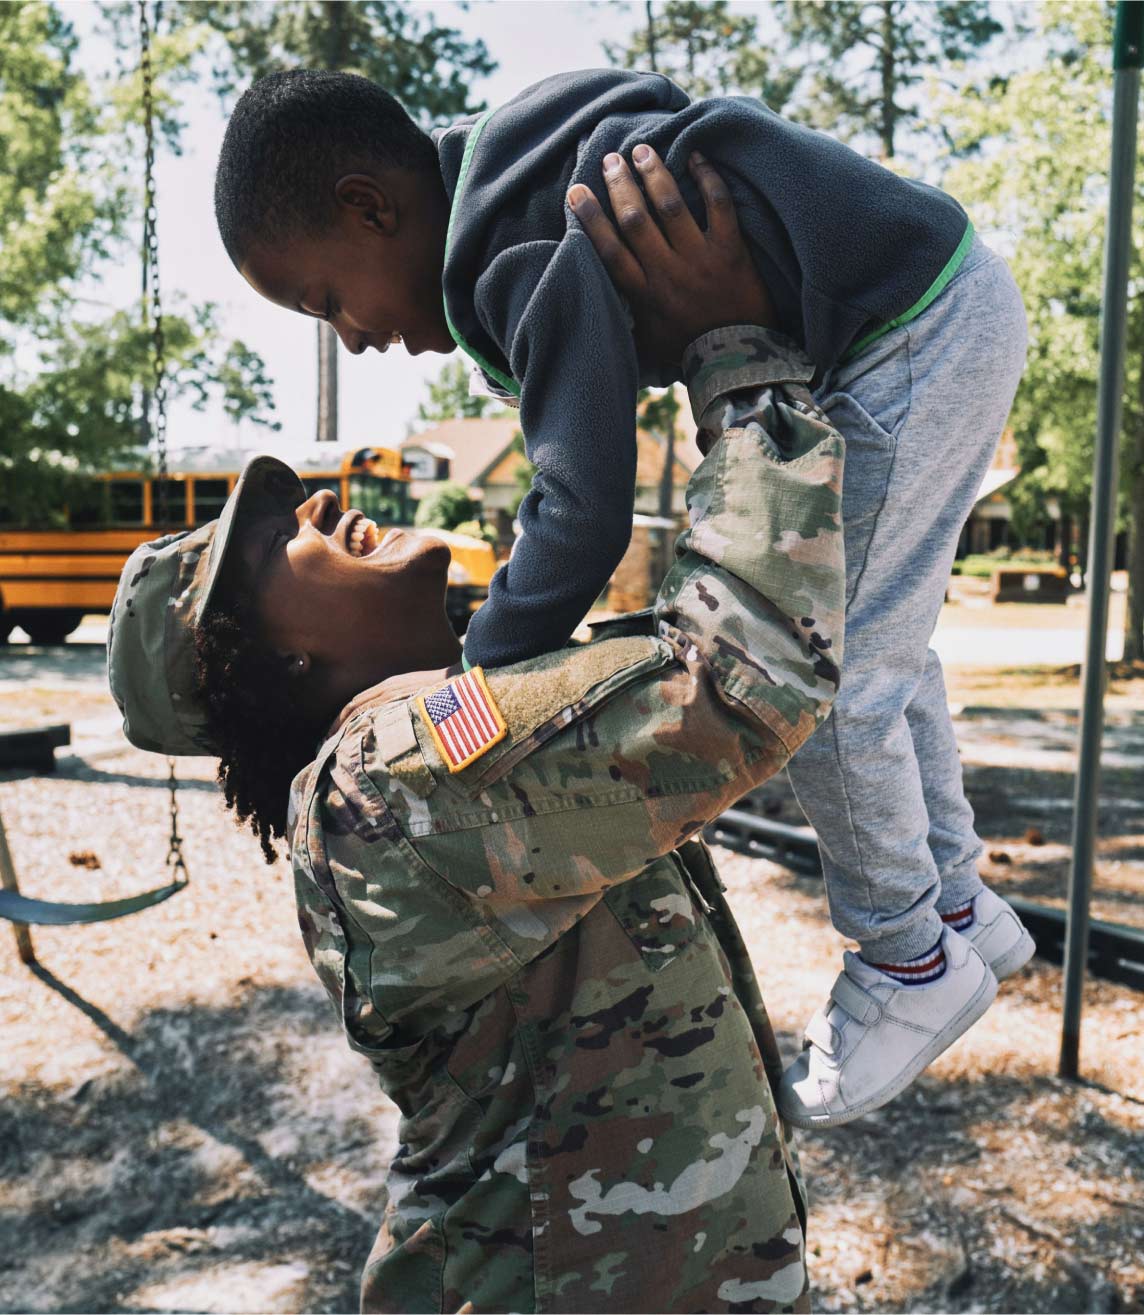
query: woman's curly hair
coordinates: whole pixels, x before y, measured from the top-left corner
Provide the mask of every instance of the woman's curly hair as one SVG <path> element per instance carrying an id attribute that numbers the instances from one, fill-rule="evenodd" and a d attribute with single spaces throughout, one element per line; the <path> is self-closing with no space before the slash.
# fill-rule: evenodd
<path id="1" fill-rule="evenodd" d="M 300 707 L 295 683 L 288 675 L 283 661 L 261 641 L 252 608 L 239 599 L 212 609 L 195 631 L 196 697 L 205 710 L 208 729 L 221 754 L 217 776 L 229 808 L 258 835 L 267 864 L 276 861 L 273 839 L 285 836 L 290 789 L 294 776 L 311 762 L 322 729 Z"/>

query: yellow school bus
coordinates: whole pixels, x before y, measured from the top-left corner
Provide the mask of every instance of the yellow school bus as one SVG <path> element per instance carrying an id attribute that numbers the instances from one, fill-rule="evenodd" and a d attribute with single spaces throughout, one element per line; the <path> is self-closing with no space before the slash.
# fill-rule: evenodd
<path id="1" fill-rule="evenodd" d="M 96 475 L 81 497 L 63 511 L 60 524 L 49 528 L 19 528 L 0 522 L 0 643 L 19 625 L 35 643 L 59 643 L 77 627 L 84 614 L 109 612 L 122 566 L 136 546 L 165 532 L 197 526 L 218 516 L 249 454 L 203 449 L 173 457 L 166 487 L 167 517 L 160 518 L 161 492 L 158 477 L 135 469 Z M 382 527 L 412 525 L 409 472 L 396 450 L 370 447 L 326 454 L 320 451 L 300 461 L 291 461 L 311 494 L 326 487 L 336 493 L 343 507 L 356 507 Z M 459 633 L 485 597 L 496 565 L 492 547 L 483 540 L 450 532 L 430 530 L 448 543 L 452 554 L 446 607 Z"/>

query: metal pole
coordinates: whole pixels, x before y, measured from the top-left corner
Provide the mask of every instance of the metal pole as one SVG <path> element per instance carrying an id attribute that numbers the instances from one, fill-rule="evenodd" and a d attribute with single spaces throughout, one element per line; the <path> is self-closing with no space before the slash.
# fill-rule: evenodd
<path id="1" fill-rule="evenodd" d="M 1144 37 L 1144 4 L 1139 0 L 1118 0 L 1113 54 L 1114 84 L 1109 210 L 1106 238 L 1097 423 L 1088 568 L 1088 628 L 1083 677 L 1083 699 L 1078 751 L 1065 961 L 1063 1015 L 1059 1075 L 1066 1078 L 1077 1078 L 1082 991 L 1087 958 L 1090 902 L 1098 804 L 1110 580 L 1116 508 L 1118 451 L 1124 370 L 1126 312 L 1135 174 L 1136 137 L 1142 41 Z"/>
<path id="2" fill-rule="evenodd" d="M 19 894 L 18 881 L 8 845 L 2 819 L 0 817 L 0 888 L 13 891 Z M 37 962 L 28 926 L 21 923 L 12 923 L 19 957 L 22 962 L 29 965 Z"/>
<path id="3" fill-rule="evenodd" d="M 320 443 L 336 443 L 338 439 L 338 364 L 337 353 L 338 339 L 332 327 L 326 321 L 316 324 L 318 341 L 318 392 L 316 441 Z"/>

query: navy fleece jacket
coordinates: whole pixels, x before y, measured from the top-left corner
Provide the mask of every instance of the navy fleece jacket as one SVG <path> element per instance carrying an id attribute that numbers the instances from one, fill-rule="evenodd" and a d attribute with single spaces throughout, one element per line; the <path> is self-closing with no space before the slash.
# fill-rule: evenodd
<path id="1" fill-rule="evenodd" d="M 821 373 L 888 327 L 918 314 L 948 281 L 968 248 L 972 229 L 959 204 L 936 189 L 897 176 L 821 133 L 790 123 L 749 97 L 692 101 L 666 77 L 613 70 L 589 70 L 547 78 L 496 110 L 435 133 L 441 172 L 453 204 L 443 278 L 445 308 L 453 334 L 493 384 L 518 395 L 526 450 L 538 473 L 518 512 L 523 534 L 468 629 L 464 651 L 468 663 L 498 667 L 563 645 L 605 585 L 629 542 L 636 466 L 635 401 L 640 384 L 669 383 L 677 363 L 638 361 L 629 314 L 564 197 L 572 183 L 584 182 L 604 201 L 602 157 L 647 142 L 663 159 L 702 224 L 702 203 L 685 165 L 695 149 L 715 164 L 733 192 L 743 233 L 770 291 L 782 330 L 802 344 Z"/>

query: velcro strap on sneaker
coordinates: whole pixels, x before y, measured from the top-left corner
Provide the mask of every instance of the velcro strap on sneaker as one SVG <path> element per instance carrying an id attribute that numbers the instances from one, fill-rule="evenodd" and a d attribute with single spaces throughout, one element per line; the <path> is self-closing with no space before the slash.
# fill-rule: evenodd
<path id="1" fill-rule="evenodd" d="M 844 973 L 840 973 L 831 989 L 831 998 L 851 1017 L 867 1025 L 872 1025 L 882 1017 L 882 1008 L 876 999 Z"/>
<path id="2" fill-rule="evenodd" d="M 837 1049 L 837 1037 L 835 1029 L 829 1022 L 824 1011 L 819 1009 L 811 1018 L 806 1026 L 804 1033 L 807 1040 L 827 1054 L 834 1054 Z"/>

